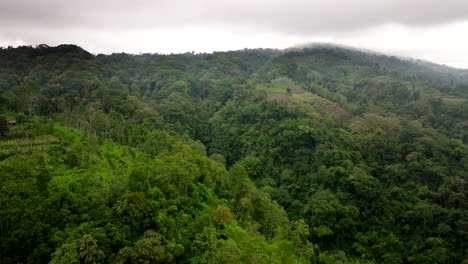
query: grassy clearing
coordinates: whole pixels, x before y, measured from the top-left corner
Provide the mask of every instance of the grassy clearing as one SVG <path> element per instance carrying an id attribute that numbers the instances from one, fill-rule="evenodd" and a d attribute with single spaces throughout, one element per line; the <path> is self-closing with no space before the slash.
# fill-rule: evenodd
<path id="1" fill-rule="evenodd" d="M 270 88 L 266 88 L 265 90 L 270 93 L 283 93 L 287 91 L 286 89 L 276 87 L 272 87 Z"/>
<path id="2" fill-rule="evenodd" d="M 285 89 L 277 86 L 271 85 L 266 86 L 268 85 L 261 84 L 263 85 L 259 85 L 258 84 L 257 89 L 265 90 L 268 93 L 285 93 L 288 91 Z"/>
<path id="3" fill-rule="evenodd" d="M 292 95 L 293 99 L 295 99 L 299 101 L 305 102 L 309 102 L 314 101 L 323 100 L 323 98 L 319 96 L 313 94 L 309 92 L 305 93 L 299 94 L 294 94 Z"/>
<path id="4" fill-rule="evenodd" d="M 439 97 L 443 100 L 444 103 L 450 103 L 448 104 L 452 103 L 456 104 L 465 103 L 466 101 L 466 99 L 453 96 L 441 96 L 443 97 Z"/>
<path id="5" fill-rule="evenodd" d="M 270 84 L 260 84 L 256 87 L 259 89 L 264 90 L 268 93 L 287 93 L 288 89 L 293 90 L 298 86 L 291 80 L 286 77 L 282 77 L 275 80 L 272 80 Z"/>

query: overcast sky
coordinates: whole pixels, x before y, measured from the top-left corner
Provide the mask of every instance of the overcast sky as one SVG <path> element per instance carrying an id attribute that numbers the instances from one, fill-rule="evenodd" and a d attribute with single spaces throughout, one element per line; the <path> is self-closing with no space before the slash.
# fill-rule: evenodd
<path id="1" fill-rule="evenodd" d="M 284 48 L 311 42 L 328 42 L 373 50 L 390 54 L 423 59 L 460 68 L 468 68 L 468 0 L 233 0 L 85 0 L 68 1 L 64 0 L 0 0 L 0 46 L 35 45 L 41 44 L 56 45 L 64 43 L 76 44 L 93 53 L 125 52 L 130 53 L 177 53 L 190 51 L 205 52 L 250 48 Z"/>

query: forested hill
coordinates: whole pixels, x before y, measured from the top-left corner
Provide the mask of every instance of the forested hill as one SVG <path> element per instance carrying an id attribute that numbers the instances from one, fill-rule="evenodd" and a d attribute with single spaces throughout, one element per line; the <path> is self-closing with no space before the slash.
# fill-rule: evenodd
<path id="1" fill-rule="evenodd" d="M 397 72 L 405 76 L 425 77 L 439 82 L 446 82 L 452 84 L 455 82 L 462 84 L 468 82 L 468 69 L 459 69 L 443 65 L 433 63 L 423 60 L 404 57 L 390 56 L 366 50 L 361 50 L 350 47 L 342 46 L 338 46 L 330 44 L 313 44 L 299 48 L 292 48 L 288 51 L 298 51 L 300 55 L 308 52 L 312 53 L 323 52 L 321 51 L 329 52 L 333 51 L 341 53 L 349 58 L 351 64 L 362 63 L 370 65 L 372 64 L 377 65 L 388 70 Z"/>
<path id="2" fill-rule="evenodd" d="M 199 54 L 94 55 L 75 45 L 48 46 L 3 48 L 0 55 L 0 263 L 465 263 L 468 255 L 468 86 L 467 71 L 416 60 L 404 59 L 333 46 L 317 46 L 285 50 L 259 49 Z"/>

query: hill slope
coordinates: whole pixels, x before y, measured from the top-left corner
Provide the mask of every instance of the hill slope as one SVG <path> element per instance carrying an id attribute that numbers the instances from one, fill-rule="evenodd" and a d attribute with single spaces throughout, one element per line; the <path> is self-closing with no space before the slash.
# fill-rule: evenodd
<path id="1" fill-rule="evenodd" d="M 49 46 L 0 49 L 0 179 L 2 183 L 0 195 L 1 263 L 55 263 L 92 261 L 107 263 L 407 263 L 461 263 L 467 254 L 468 108 L 468 84 L 465 71 L 419 61 L 414 61 L 338 47 L 320 46 L 288 50 L 247 50 L 207 54 L 143 55 L 116 54 L 95 56 L 74 45 Z"/>

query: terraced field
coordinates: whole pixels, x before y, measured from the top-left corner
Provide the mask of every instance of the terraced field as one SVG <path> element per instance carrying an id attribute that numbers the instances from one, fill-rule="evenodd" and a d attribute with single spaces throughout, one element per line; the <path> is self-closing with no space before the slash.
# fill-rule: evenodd
<path id="1" fill-rule="evenodd" d="M 22 138 L 18 138 L 7 140 L 0 141 L 0 156 L 9 156 L 15 154 L 20 154 L 29 153 L 33 151 L 46 151 L 50 147 L 59 143 L 59 139 L 52 135 L 41 135 L 41 136 Z"/>

